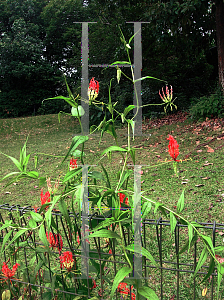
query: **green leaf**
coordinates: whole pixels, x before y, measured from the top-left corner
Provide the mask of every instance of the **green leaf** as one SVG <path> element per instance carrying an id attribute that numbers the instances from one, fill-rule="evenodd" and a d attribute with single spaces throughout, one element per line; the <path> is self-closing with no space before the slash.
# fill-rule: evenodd
<path id="1" fill-rule="evenodd" d="M 6 220 L 4 225 L 0 227 L 0 231 L 4 229 L 9 227 L 12 223 L 12 220 Z"/>
<path id="2" fill-rule="evenodd" d="M 37 223 L 33 220 L 35 219 L 30 219 L 29 222 L 29 227 L 34 228 L 38 227 L 37 226 Z"/>
<path id="3" fill-rule="evenodd" d="M 218 264 L 217 269 L 218 276 L 217 285 L 217 300 L 219 299 L 219 291 L 221 283 L 222 277 L 224 273 L 224 266 L 223 268 L 222 264 Z"/>
<path id="4" fill-rule="evenodd" d="M 63 163 L 70 154 L 74 152 L 77 147 L 81 144 L 86 143 L 84 142 L 88 141 L 89 137 L 86 135 L 78 135 L 74 137 L 73 136 L 72 142 L 67 154 L 66 155 L 62 162 Z"/>
<path id="5" fill-rule="evenodd" d="M 47 224 L 48 232 L 50 229 L 51 225 L 55 228 L 56 226 L 52 215 L 52 211 L 55 205 L 58 201 L 60 199 L 60 195 L 56 196 L 54 196 L 53 199 L 52 203 L 45 215 L 46 220 Z M 53 225 L 52 223 L 53 221 Z"/>
<path id="6" fill-rule="evenodd" d="M 44 293 L 43 293 L 42 297 L 43 295 L 43 300 L 52 300 L 52 296 L 53 296 L 51 291 L 48 291 Z"/>
<path id="7" fill-rule="evenodd" d="M 214 247 L 212 241 L 210 237 L 206 236 L 201 234 L 200 236 L 206 241 L 206 243 L 209 247 L 213 253 L 214 256 L 215 254 Z"/>
<path id="8" fill-rule="evenodd" d="M 38 179 L 39 175 L 39 173 L 35 171 L 31 171 L 27 173 L 27 176 L 31 178 Z"/>
<path id="9" fill-rule="evenodd" d="M 170 213 L 170 223 L 171 235 L 173 233 L 176 227 L 177 221 L 175 216 L 171 211 Z"/>
<path id="10" fill-rule="evenodd" d="M 130 154 L 134 165 L 135 165 L 135 153 L 136 149 L 133 148 L 132 147 L 129 151 Z"/>
<path id="11" fill-rule="evenodd" d="M 112 218 L 108 218 L 105 220 L 104 220 L 101 222 L 95 227 L 94 226 L 94 230 L 92 231 L 96 231 L 102 228 L 107 227 L 114 223 L 115 223 L 115 221 L 113 217 Z"/>
<path id="12" fill-rule="evenodd" d="M 181 249 L 178 254 L 179 255 L 185 252 L 189 247 L 189 239 L 187 239 L 186 243 L 184 245 Z M 190 246 L 191 248 L 192 246 L 195 242 L 196 242 L 198 237 L 196 231 L 191 241 Z"/>
<path id="13" fill-rule="evenodd" d="M 202 251 L 200 257 L 196 268 L 193 276 L 194 278 L 197 274 L 197 273 L 202 266 L 206 260 L 208 255 L 207 248 L 206 246 L 205 246 Z"/>
<path id="14" fill-rule="evenodd" d="M 139 294 L 147 298 L 147 300 L 159 300 L 159 299 L 155 292 L 150 288 L 146 286 L 143 286 L 139 288 L 138 291 Z"/>
<path id="15" fill-rule="evenodd" d="M 88 175 L 90 177 L 92 177 L 98 180 L 102 180 L 105 181 L 105 179 L 101 172 L 97 171 L 91 171 L 93 172 L 89 172 Z"/>
<path id="16" fill-rule="evenodd" d="M 132 120 L 127 120 L 128 123 L 131 124 L 133 137 L 133 142 L 134 140 L 135 125 L 136 121 L 134 121 L 131 119 Z"/>
<path id="17" fill-rule="evenodd" d="M 118 146 L 111 146 L 107 148 L 102 152 L 102 156 L 107 153 L 110 152 L 116 151 L 123 152 L 127 152 L 127 149 L 122 148 Z"/>
<path id="18" fill-rule="evenodd" d="M 22 174 L 19 172 L 12 172 L 4 176 L 1 180 L 2 181 L 9 177 L 14 175 L 17 174 Z"/>
<path id="19" fill-rule="evenodd" d="M 151 209 L 152 205 L 150 202 L 145 202 L 142 207 L 142 220 L 144 220 L 147 216 Z"/>
<path id="20" fill-rule="evenodd" d="M 182 212 L 182 211 L 184 208 L 184 190 L 183 190 L 181 195 L 179 199 L 177 204 L 177 208 L 178 212 Z"/>
<path id="21" fill-rule="evenodd" d="M 5 251 L 4 247 L 6 243 L 10 237 L 12 232 L 12 230 L 11 230 L 4 236 L 2 244 L 1 252 Z"/>
<path id="22" fill-rule="evenodd" d="M 125 170 L 122 174 L 122 176 L 120 180 L 120 182 L 117 188 L 119 190 L 122 186 L 125 180 L 130 177 L 130 175 L 134 172 L 131 170 Z"/>
<path id="23" fill-rule="evenodd" d="M 76 103 L 72 98 L 61 96 L 56 96 L 56 97 L 44 99 L 44 101 L 51 100 L 56 100 L 60 99 L 65 101 L 73 107 L 76 107 L 77 104 Z"/>
<path id="24" fill-rule="evenodd" d="M 85 112 L 82 106 L 80 105 L 79 104 L 78 109 L 76 107 L 72 107 L 71 112 L 72 116 L 78 117 L 79 116 L 80 117 L 84 115 L 85 113 Z"/>
<path id="25" fill-rule="evenodd" d="M 102 164 L 101 162 L 101 166 L 106 177 L 107 181 L 107 186 L 110 190 L 111 188 L 111 186 L 108 174 L 106 170 Z"/>
<path id="26" fill-rule="evenodd" d="M 156 202 L 154 212 L 155 215 L 156 213 L 158 209 L 158 208 L 163 206 L 163 204 L 159 202 Z"/>
<path id="27" fill-rule="evenodd" d="M 128 267 L 124 267 L 118 271 L 114 279 L 114 280 L 110 296 L 110 300 L 113 300 L 113 297 L 116 289 L 121 281 L 130 273 L 131 273 L 132 270 L 133 269 Z"/>
<path id="28" fill-rule="evenodd" d="M 203 228 L 204 226 L 194 221 L 192 221 L 191 224 L 193 227 L 198 228 Z"/>
<path id="29" fill-rule="evenodd" d="M 18 231 L 12 239 L 13 240 L 10 240 L 5 249 L 5 250 L 16 240 L 23 234 L 27 231 L 26 227 L 25 229 L 22 229 Z"/>
<path id="30" fill-rule="evenodd" d="M 26 169 L 30 156 L 30 154 L 24 158 L 23 163 L 21 162 L 20 161 L 23 171 L 26 171 Z"/>
<path id="31" fill-rule="evenodd" d="M 145 76 L 145 77 L 140 78 L 133 81 L 133 83 L 146 79 L 153 79 L 158 80 L 164 82 L 166 81 L 162 80 L 161 80 L 157 78 L 149 76 Z"/>
<path id="32" fill-rule="evenodd" d="M 83 152 L 77 149 L 76 150 L 70 153 L 72 157 L 73 156 L 75 158 L 79 158 L 81 155 L 82 153 Z M 83 155 L 85 155 L 84 152 Z"/>
<path id="33" fill-rule="evenodd" d="M 26 157 L 27 159 L 26 154 L 26 145 L 28 138 L 27 136 L 26 143 L 25 141 L 24 145 L 22 149 L 20 149 L 20 162 L 21 166 L 27 165 L 30 155 L 29 155 L 27 160 Z"/>
<path id="34" fill-rule="evenodd" d="M 224 251 L 224 246 L 218 246 L 214 248 L 215 253 L 216 252 L 220 252 Z"/>
<path id="35" fill-rule="evenodd" d="M 78 168 L 67 172 L 63 180 L 63 183 L 67 182 L 69 180 L 74 178 L 74 176 L 82 172 L 82 168 L 80 167 Z"/>
<path id="36" fill-rule="evenodd" d="M 188 224 L 188 230 L 189 242 L 188 253 L 189 251 L 191 246 L 191 242 L 193 238 L 193 228 L 191 224 Z"/>
<path id="37" fill-rule="evenodd" d="M 132 252 L 135 252 L 141 254 L 151 261 L 154 266 L 157 266 L 158 265 L 151 254 L 150 253 L 150 252 L 143 247 L 139 247 L 137 244 L 137 246 L 133 244 L 131 245 L 129 245 L 125 248 L 128 250 Z"/>
<path id="38" fill-rule="evenodd" d="M 81 144 L 86 142 L 89 138 L 88 136 L 76 136 L 74 137 L 73 137 L 71 145 L 69 150 L 68 151 L 68 152 L 62 162 L 63 163 L 71 153 L 73 153 L 77 147 Z"/>
<path id="39" fill-rule="evenodd" d="M 43 225 L 42 225 L 39 230 L 39 235 L 40 239 L 43 243 L 46 248 L 46 251 L 49 251 L 49 243 L 47 239 L 45 230 Z"/>
<path id="40" fill-rule="evenodd" d="M 5 154 L 1 152 L 1 154 L 2 154 L 11 159 L 12 161 L 21 172 L 23 172 L 23 169 L 19 161 L 15 158 Z"/>
<path id="41" fill-rule="evenodd" d="M 59 209 L 64 217 L 65 217 L 66 220 L 68 225 L 69 225 L 70 229 L 71 230 L 72 230 L 72 226 L 70 218 L 68 211 L 67 206 L 64 200 L 65 199 L 60 199 L 59 204 Z"/>
<path id="42" fill-rule="evenodd" d="M 122 238 L 116 233 L 112 231 L 106 229 L 102 229 L 89 235 L 88 238 L 98 237 L 111 238 L 120 238 L 118 239 Z"/>
<path id="43" fill-rule="evenodd" d="M 122 65 L 126 64 L 131 65 L 131 63 L 127 61 L 117 61 L 111 64 L 112 65 L 121 65 L 122 63 Z"/>
<path id="44" fill-rule="evenodd" d="M 11 298 L 11 294 L 10 290 L 7 290 L 3 291 L 1 298 L 3 300 L 10 300 Z"/>
<path id="45" fill-rule="evenodd" d="M 212 258 L 211 256 L 210 261 L 208 272 L 204 278 L 203 279 L 201 283 L 207 280 L 213 272 L 214 271 L 215 263 L 213 256 Z"/>
<path id="46" fill-rule="evenodd" d="M 35 222 L 42 222 L 43 220 L 42 216 L 38 213 L 31 211 L 30 210 L 30 214 L 32 218 L 33 218 Z"/>
<path id="47" fill-rule="evenodd" d="M 125 108 L 123 114 L 125 118 L 128 113 L 129 112 L 135 108 L 135 105 L 129 105 L 129 106 Z"/>

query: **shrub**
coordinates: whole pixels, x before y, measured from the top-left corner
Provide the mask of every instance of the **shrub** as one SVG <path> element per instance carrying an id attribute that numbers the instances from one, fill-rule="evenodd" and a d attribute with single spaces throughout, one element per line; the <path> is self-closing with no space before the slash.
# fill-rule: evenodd
<path id="1" fill-rule="evenodd" d="M 224 96 L 220 88 L 217 88 L 215 92 L 212 94 L 208 96 L 204 96 L 199 98 L 199 100 L 193 99 L 194 103 L 191 107 L 190 110 L 191 118 L 196 119 L 205 119 L 207 116 L 208 118 L 215 117 L 220 117 L 224 116 Z M 195 100 L 197 101 L 195 104 Z"/>

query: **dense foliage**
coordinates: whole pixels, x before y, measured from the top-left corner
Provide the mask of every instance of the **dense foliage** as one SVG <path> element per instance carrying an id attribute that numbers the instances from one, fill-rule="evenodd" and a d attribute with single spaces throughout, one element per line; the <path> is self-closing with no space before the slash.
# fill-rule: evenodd
<path id="1" fill-rule="evenodd" d="M 148 74 L 166 81 L 174 87 L 178 109 L 184 109 L 188 108 L 193 99 L 205 96 L 212 92 L 216 84 L 218 77 L 217 64 L 217 51 L 211 51 L 216 45 L 215 2 L 202 0 L 186 1 L 160 1 L 156 0 L 144 1 L 122 1 L 96 0 L 83 1 L 75 0 L 29 0 L 25 1 L 13 0 L 1 0 L 0 45 L 0 117 L 12 117 L 44 113 L 57 113 L 61 110 L 67 111 L 62 101 L 41 103 L 44 99 L 62 94 L 65 88 L 63 74 L 67 75 L 67 81 L 74 90 L 81 87 L 81 39 L 82 31 L 81 24 L 76 22 L 97 22 L 97 24 L 89 24 L 89 64 L 107 64 L 122 58 L 125 54 L 123 46 L 119 46 L 120 34 L 119 25 L 127 39 L 133 34 L 133 24 L 125 22 L 132 21 L 149 22 L 142 25 L 142 51 L 143 61 L 142 76 Z M 100 80 L 102 88 L 99 96 L 104 102 L 108 96 L 108 80 L 112 74 L 116 77 L 115 69 L 89 68 L 89 76 Z M 131 104 L 133 97 L 133 85 L 124 87 L 122 78 L 119 84 L 114 80 L 112 84 L 113 95 L 120 106 Z M 163 83 L 156 81 L 144 81 L 142 85 L 142 104 L 160 102 L 158 91 Z M 91 111 L 92 121 L 102 114 L 102 109 Z M 145 116 L 150 116 L 146 108 L 143 112 Z M 133 40 L 130 46 L 134 49 Z"/>

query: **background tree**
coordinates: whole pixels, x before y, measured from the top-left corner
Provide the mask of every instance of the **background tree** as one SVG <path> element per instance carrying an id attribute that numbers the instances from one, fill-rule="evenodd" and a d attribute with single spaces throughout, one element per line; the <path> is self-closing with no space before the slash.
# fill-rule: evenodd
<path id="1" fill-rule="evenodd" d="M 35 114 L 41 105 L 43 99 L 52 95 L 57 87 L 57 83 L 56 79 L 59 74 L 59 70 L 50 64 L 44 57 L 44 45 L 42 40 L 44 36 L 44 29 L 41 23 L 40 13 L 42 9 L 38 7 L 39 2 L 35 1 L 14 1 L 5 1 L 1 3 L 4 9 L 2 13 L 4 22 L 1 23 L 0 56 L 0 108 L 0 116 L 18 116 Z M 45 5 L 46 1 L 42 1 L 42 6 Z"/>
<path id="2" fill-rule="evenodd" d="M 81 80 L 81 25 L 75 22 L 89 21 L 98 23 L 89 25 L 89 64 L 108 64 L 117 60 L 127 59 L 120 38 L 120 27 L 128 40 L 133 33 L 133 24 L 127 24 L 128 21 L 146 21 L 150 24 L 142 24 L 143 65 L 142 76 L 149 75 L 165 80 L 173 86 L 179 109 L 187 109 L 195 97 L 199 98 L 204 95 L 212 92 L 215 87 L 217 79 L 214 66 L 218 66 L 218 61 L 212 63 L 209 57 L 217 43 L 219 55 L 219 80 L 223 87 L 223 35 L 223 0 L 210 1 L 206 0 L 154 0 L 142 1 L 130 0 L 126 1 L 94 0 L 26 0 L 1 0 L 0 5 L 0 30 L 1 34 L 0 41 L 0 98 L 1 116 L 9 115 L 16 116 L 23 114 L 31 114 L 39 109 L 39 113 L 50 112 L 57 112 L 65 105 L 61 102 L 53 107 L 53 103 L 41 105 L 41 101 L 45 98 L 65 93 L 62 72 L 66 75 L 70 86 L 80 92 Z M 126 80 L 122 77 L 120 83 L 112 80 L 112 95 L 121 107 L 125 104 L 132 103 L 133 95 L 133 84 L 126 85 Z M 105 69 L 99 68 L 89 68 L 89 78 L 94 77 L 101 82 L 100 97 L 108 98 L 108 83 L 111 77 L 116 78 L 116 70 L 112 68 Z M 162 86 L 160 81 L 142 81 L 142 92 L 143 104 L 153 102 L 160 101 L 158 91 Z M 103 115 L 102 108 L 93 114 Z M 144 110 L 145 114 L 149 116 L 148 111 Z M 130 71 L 125 67 L 126 72 Z"/>
<path id="3" fill-rule="evenodd" d="M 218 60 L 218 64 L 219 80 L 219 84 L 221 85 L 224 95 L 224 1 L 222 0 L 217 0 L 215 1 L 216 9 L 216 30 L 217 40 Z"/>

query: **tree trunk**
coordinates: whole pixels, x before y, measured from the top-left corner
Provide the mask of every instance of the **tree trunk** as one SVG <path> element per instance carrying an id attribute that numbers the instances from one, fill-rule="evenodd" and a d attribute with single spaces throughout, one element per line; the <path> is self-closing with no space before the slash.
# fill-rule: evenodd
<path id="1" fill-rule="evenodd" d="M 219 83 L 222 88 L 223 93 L 224 95 L 224 0 L 216 0 L 216 28 L 217 42 L 218 62 L 218 63 Z"/>

